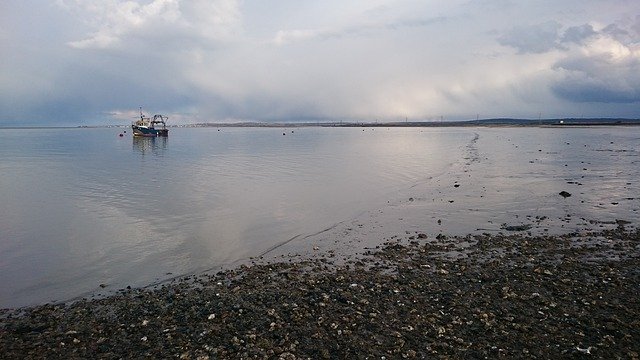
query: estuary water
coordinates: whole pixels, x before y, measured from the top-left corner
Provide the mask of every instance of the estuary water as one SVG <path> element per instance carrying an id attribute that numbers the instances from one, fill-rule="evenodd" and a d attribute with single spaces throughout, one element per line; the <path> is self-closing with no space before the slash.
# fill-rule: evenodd
<path id="1" fill-rule="evenodd" d="M 132 138 L 130 132 L 118 137 L 124 129 L 0 129 L 0 307 L 16 307 L 71 299 L 101 290 L 143 286 L 177 276 L 202 272 L 264 255 L 284 244 L 297 242 L 338 229 L 337 225 L 375 213 L 393 213 L 374 222 L 397 223 L 412 221 L 406 228 L 430 225 L 437 232 L 499 231 L 504 222 L 524 223 L 525 216 L 543 214 L 560 219 L 546 227 L 579 227 L 581 223 L 566 221 L 566 215 L 585 221 L 597 218 L 604 222 L 619 219 L 637 221 L 640 191 L 640 127 L 565 128 L 224 128 L 173 128 L 168 138 Z M 565 199 L 557 195 L 559 190 L 568 190 L 575 196 Z M 445 218 L 444 224 L 435 225 L 434 218 Z"/>

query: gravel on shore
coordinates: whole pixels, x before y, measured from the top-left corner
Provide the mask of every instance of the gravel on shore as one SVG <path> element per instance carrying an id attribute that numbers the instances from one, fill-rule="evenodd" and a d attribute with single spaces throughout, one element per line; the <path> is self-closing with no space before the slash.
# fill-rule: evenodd
<path id="1" fill-rule="evenodd" d="M 193 276 L 146 289 L 124 289 L 117 294 L 105 298 L 1 311 L 0 316 L 0 352 L 5 359 L 140 358 L 217 359 L 308 359 L 362 358 L 379 359 L 428 358 L 578 358 L 639 359 L 640 348 L 640 232 L 620 223 L 616 229 L 574 233 L 557 236 L 530 236 L 523 233 L 454 237 L 417 233 L 397 235 L 346 264 L 333 264 L 330 256 L 270 263 L 259 263 L 213 274 Z"/>

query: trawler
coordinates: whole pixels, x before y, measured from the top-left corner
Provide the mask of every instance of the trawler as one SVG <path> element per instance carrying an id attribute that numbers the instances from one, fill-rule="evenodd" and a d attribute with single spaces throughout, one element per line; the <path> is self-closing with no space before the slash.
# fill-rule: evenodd
<path id="1" fill-rule="evenodd" d="M 157 114 L 151 118 L 144 115 L 140 107 L 140 119 L 136 121 L 131 125 L 133 133 L 133 136 L 152 137 L 157 137 L 159 136 L 164 137 L 168 136 L 168 130 L 166 127 L 166 122 L 168 119 L 168 117 L 163 115 Z M 161 125 L 161 127 L 157 128 L 156 125 Z"/>

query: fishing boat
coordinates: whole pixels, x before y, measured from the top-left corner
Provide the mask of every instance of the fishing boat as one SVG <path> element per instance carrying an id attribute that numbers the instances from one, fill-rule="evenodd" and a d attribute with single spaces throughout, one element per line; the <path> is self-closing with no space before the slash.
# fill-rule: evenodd
<path id="1" fill-rule="evenodd" d="M 133 133 L 133 136 L 152 137 L 157 137 L 159 136 L 164 137 L 168 136 L 168 130 L 166 127 L 166 122 L 168 119 L 168 117 L 163 115 L 157 114 L 153 116 L 153 118 L 148 117 L 143 114 L 142 109 L 140 109 L 140 119 L 136 121 L 131 125 Z M 160 127 L 155 127 L 158 125 Z"/>

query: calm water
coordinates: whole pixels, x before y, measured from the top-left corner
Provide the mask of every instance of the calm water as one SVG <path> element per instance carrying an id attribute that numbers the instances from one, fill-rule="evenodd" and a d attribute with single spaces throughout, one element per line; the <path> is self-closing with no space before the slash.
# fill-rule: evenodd
<path id="1" fill-rule="evenodd" d="M 477 174 L 487 183 L 505 183 L 511 178 L 543 183 L 551 179 L 562 184 L 579 166 L 592 169 L 595 203 L 599 203 L 613 196 L 629 197 L 634 192 L 638 194 L 640 128 L 556 129 L 484 129 L 464 128 L 420 129 L 302 128 L 296 129 L 210 128 L 206 129 L 172 129 L 168 138 L 132 139 L 130 135 L 120 138 L 118 129 L 0 129 L 0 307 L 20 306 L 67 299 L 96 291 L 102 283 L 112 289 L 144 285 L 178 275 L 202 271 L 256 256 L 296 236 L 312 234 L 369 210 L 383 207 L 416 185 L 439 186 L 432 180 L 452 172 L 462 173 L 473 162 L 485 172 Z M 534 198 L 530 189 L 515 189 L 495 201 L 496 205 Z M 605 211 L 623 211 L 627 218 L 637 215 L 637 200 Z M 491 202 L 483 204 L 487 212 L 494 209 Z"/>

